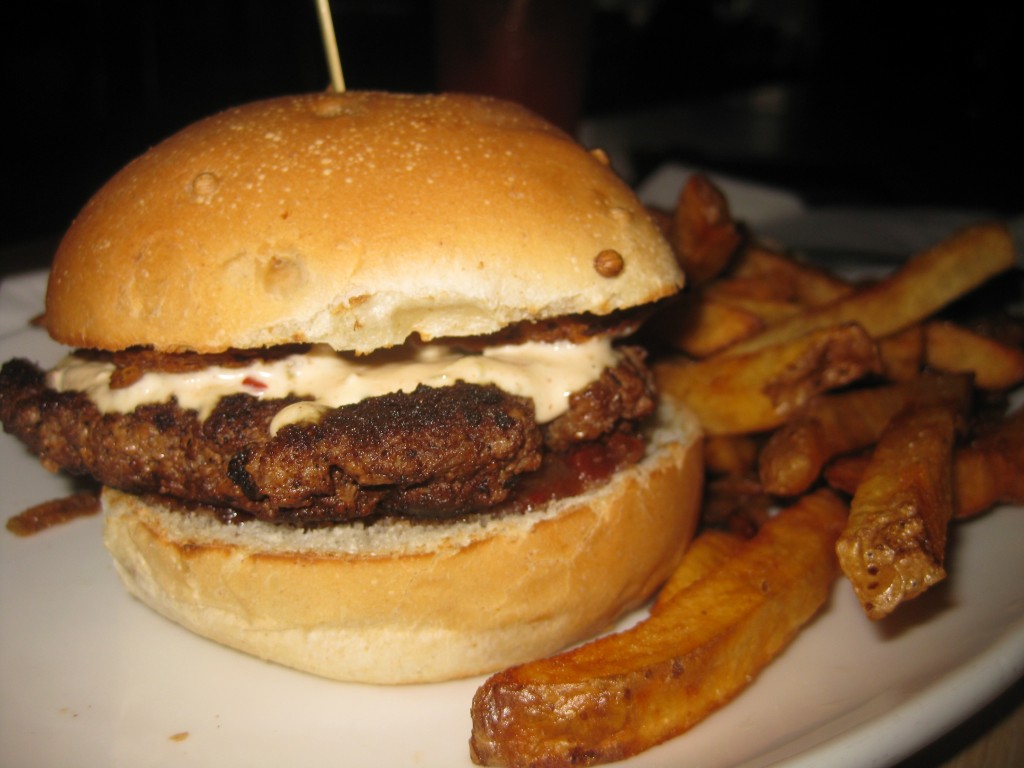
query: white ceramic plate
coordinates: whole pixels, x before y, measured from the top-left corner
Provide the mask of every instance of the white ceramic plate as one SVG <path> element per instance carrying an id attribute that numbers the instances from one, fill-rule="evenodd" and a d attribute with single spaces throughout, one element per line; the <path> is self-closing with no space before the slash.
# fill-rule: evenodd
<path id="1" fill-rule="evenodd" d="M 267 664 L 196 637 L 151 612 L 124 594 L 100 541 L 99 519 L 79 520 L 23 540 L 0 530 L 0 765 L 21 766 L 340 766 L 468 766 L 469 704 L 480 679 L 399 689 L 337 684 Z M 845 583 L 838 583 L 828 607 L 741 696 L 687 734 L 627 762 L 636 766 L 883 766 L 907 756 L 979 708 L 1024 673 L 1024 509 L 1003 508 L 953 531 L 948 581 L 879 626 L 865 620 Z M 0 284 L 0 362 L 18 354 L 50 364 L 61 351 L 25 321 L 42 307 L 43 276 L 35 275 Z M 9 436 L 0 437 L 0 512 L 4 519 L 32 504 L 65 493 L 63 479 L 49 474 Z"/>

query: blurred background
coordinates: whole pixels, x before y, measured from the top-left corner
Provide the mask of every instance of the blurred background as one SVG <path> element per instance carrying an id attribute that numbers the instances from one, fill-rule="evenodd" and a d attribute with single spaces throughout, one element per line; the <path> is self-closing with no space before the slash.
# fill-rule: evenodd
<path id="1" fill-rule="evenodd" d="M 484 90 L 494 81 L 586 139 L 617 143 L 613 155 L 617 169 L 635 183 L 664 162 L 676 161 L 793 189 L 813 204 L 854 203 L 967 207 L 1015 214 L 1023 209 L 1020 104 L 1024 90 L 1017 48 L 1023 30 L 1020 4 L 983 0 L 966 3 L 787 0 L 332 0 L 332 9 L 348 88 L 421 92 L 449 88 Z M 64 229 L 89 195 L 124 163 L 167 135 L 206 114 L 256 98 L 325 88 L 330 84 L 313 0 L 80 0 L 6 3 L 0 39 L 3 60 L 2 243 L 7 245 L 48 238 Z M 485 44 L 481 28 L 499 29 Z"/>

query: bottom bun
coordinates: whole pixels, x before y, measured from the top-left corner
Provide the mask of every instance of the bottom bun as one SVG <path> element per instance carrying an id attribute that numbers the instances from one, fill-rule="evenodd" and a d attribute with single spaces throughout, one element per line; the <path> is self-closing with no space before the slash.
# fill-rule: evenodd
<path id="1" fill-rule="evenodd" d="M 422 524 L 402 521 L 364 525 L 348 525 L 305 531 L 255 521 L 226 526 L 207 514 L 182 513 L 113 489 L 104 489 L 105 543 L 128 590 L 156 611 L 200 635 L 264 659 L 336 680 L 386 684 L 430 682 L 482 674 L 548 655 L 606 629 L 618 616 L 644 602 L 676 566 L 697 523 L 703 476 L 699 429 L 693 416 L 662 405 L 645 460 L 600 487 L 527 514 L 451 523 Z"/>

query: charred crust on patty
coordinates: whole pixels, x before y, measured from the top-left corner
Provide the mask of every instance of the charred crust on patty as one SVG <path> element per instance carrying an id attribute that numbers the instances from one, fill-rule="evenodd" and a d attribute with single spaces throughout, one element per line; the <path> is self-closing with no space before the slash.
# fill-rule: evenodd
<path id="1" fill-rule="evenodd" d="M 299 398 L 264 400 L 244 393 L 223 397 L 206 420 L 172 402 L 140 406 L 130 413 L 101 413 L 84 393 L 52 391 L 39 368 L 24 360 L 9 361 L 0 372 L 0 420 L 38 455 L 47 467 L 95 477 L 100 483 L 135 493 L 178 497 L 188 503 L 229 508 L 265 521 L 312 526 L 383 515 L 441 519 L 490 510 L 502 505 L 519 510 L 529 506 L 516 493 L 521 481 L 547 464 L 570 461 L 578 445 L 597 443 L 603 456 L 618 456 L 614 463 L 626 463 L 627 454 L 607 441 L 612 434 L 630 431 L 655 408 L 652 382 L 639 348 L 623 347 L 619 364 L 570 397 L 569 411 L 545 425 L 536 424 L 533 402 L 488 385 L 457 384 L 440 389 L 420 385 L 414 392 L 383 395 L 329 411 L 319 422 L 290 424 L 271 436 L 270 423 L 277 411 Z"/>
<path id="2" fill-rule="evenodd" d="M 251 456 L 251 449 L 244 448 L 232 456 L 228 464 L 227 475 L 241 490 L 249 500 L 256 502 L 265 498 L 258 486 L 246 468 Z"/>

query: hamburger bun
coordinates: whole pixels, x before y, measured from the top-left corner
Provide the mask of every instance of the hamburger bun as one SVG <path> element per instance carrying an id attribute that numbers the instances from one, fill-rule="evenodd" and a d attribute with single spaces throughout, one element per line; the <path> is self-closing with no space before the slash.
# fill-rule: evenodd
<path id="1" fill-rule="evenodd" d="M 649 456 L 603 485 L 580 496 L 557 501 L 527 514 L 431 525 L 399 521 L 368 526 L 352 525 L 305 531 L 255 521 L 225 526 L 212 515 L 171 510 L 153 501 L 105 488 L 105 543 L 129 592 L 166 617 L 205 637 L 264 659 L 336 680 L 384 684 L 431 682 L 481 674 L 552 653 L 607 628 L 620 614 L 643 603 L 674 569 L 695 529 L 700 502 L 703 467 L 698 424 L 689 413 L 663 402 L 651 434 Z"/>
<path id="2" fill-rule="evenodd" d="M 46 302 L 46 325 L 52 337 L 68 346 L 115 350 L 143 344 L 159 351 L 215 352 L 297 342 L 323 342 L 338 350 L 364 352 L 400 344 L 414 333 L 424 338 L 489 334 L 515 322 L 587 312 L 599 315 L 657 300 L 678 291 L 682 280 L 672 253 L 642 205 L 598 153 L 589 153 L 564 133 L 521 107 L 494 99 L 454 95 L 411 96 L 370 92 L 281 97 L 231 109 L 185 128 L 123 168 L 90 200 L 67 232 L 55 256 Z M 595 261 L 604 251 L 621 257 L 621 270 L 596 269 Z"/>

